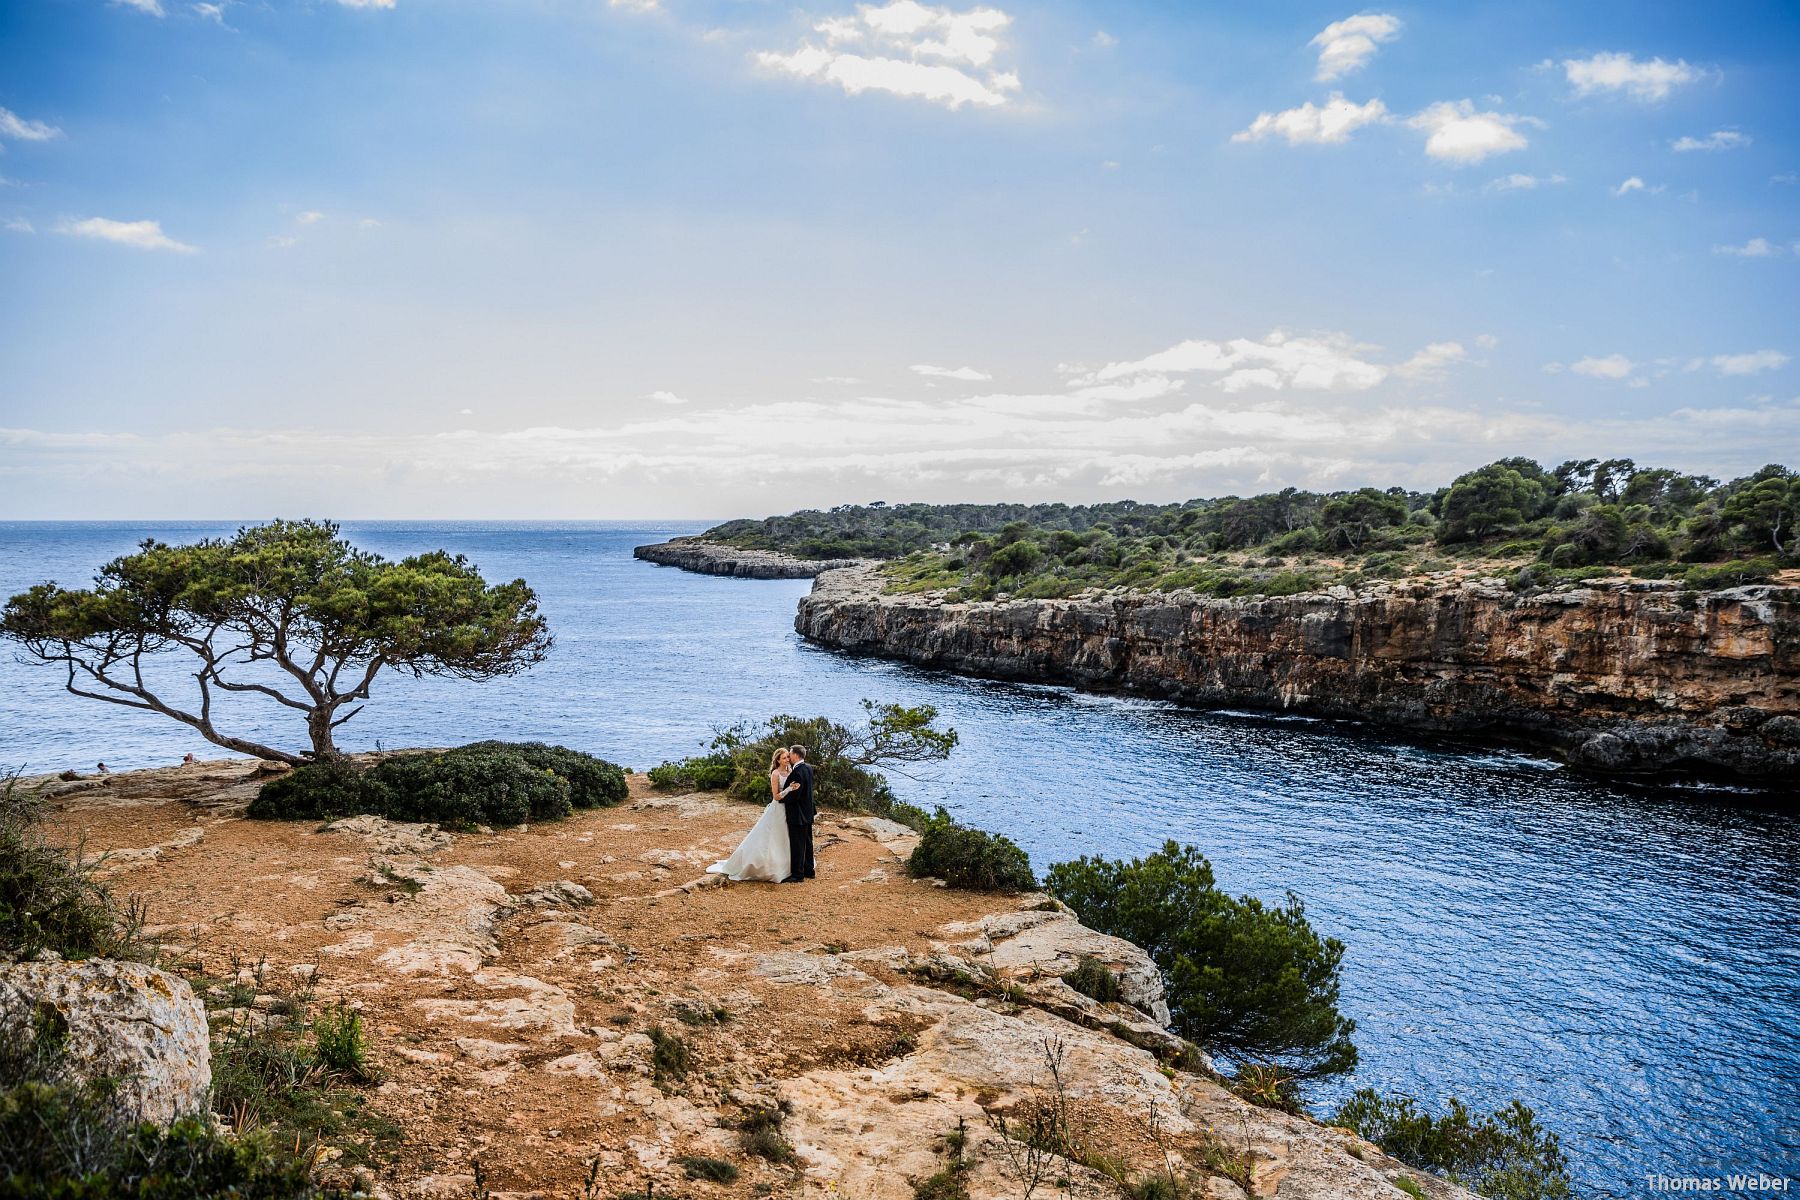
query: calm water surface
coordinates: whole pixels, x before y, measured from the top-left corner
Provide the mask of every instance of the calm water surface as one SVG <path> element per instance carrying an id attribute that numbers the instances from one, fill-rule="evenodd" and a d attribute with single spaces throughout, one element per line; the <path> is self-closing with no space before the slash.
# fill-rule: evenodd
<path id="1" fill-rule="evenodd" d="M 631 546 L 702 528 L 700 524 L 375 523 L 345 527 L 360 546 L 394 556 L 441 546 L 470 555 L 490 577 L 525 576 L 537 589 L 558 641 L 550 661 L 523 678 L 476 686 L 388 677 L 366 712 L 343 730 L 346 747 L 442 745 L 489 737 L 556 740 L 639 768 L 695 751 L 715 727 L 780 711 L 854 718 L 861 697 L 936 704 L 964 739 L 955 758 L 916 779 L 894 778 L 897 793 L 1015 837 L 1041 866 L 1086 852 L 1137 856 L 1174 837 L 1202 847 L 1225 887 L 1274 899 L 1293 889 L 1319 928 L 1346 942 L 1343 1008 L 1358 1021 L 1362 1065 L 1355 1078 L 1318 1094 L 1321 1111 L 1358 1084 L 1406 1092 L 1433 1104 L 1454 1093 L 1485 1109 L 1519 1096 L 1562 1134 L 1586 1195 L 1642 1196 L 1645 1174 L 1800 1173 L 1800 861 L 1792 815 L 1756 795 L 1709 789 L 1615 787 L 1579 778 L 1529 756 L 1400 746 L 1331 723 L 1187 712 L 1165 705 L 949 677 L 809 648 L 792 633 L 793 606 L 809 582 L 720 580 L 634 562 Z M 0 764 L 31 769 L 149 766 L 222 753 L 169 721 L 66 696 L 53 672 L 0 653 Z M 179 541 L 232 531 L 233 525 L 0 524 L 0 595 L 50 577 L 74 585 L 146 535 Z M 301 733 L 286 715 L 246 709 L 237 724 L 289 744 Z"/>

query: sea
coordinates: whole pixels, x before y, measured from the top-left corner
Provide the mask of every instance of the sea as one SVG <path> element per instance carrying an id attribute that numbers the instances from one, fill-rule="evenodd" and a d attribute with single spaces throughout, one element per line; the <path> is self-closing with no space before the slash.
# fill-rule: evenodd
<path id="1" fill-rule="evenodd" d="M 1561 1138 L 1582 1196 L 1620 1198 L 1650 1191 L 1649 1177 L 1800 1176 L 1800 847 L 1792 805 L 1771 793 L 1713 785 L 1617 784 L 1586 778 L 1532 753 L 1398 739 L 1357 725 L 1246 712 L 1189 710 L 1165 703 L 966 678 L 820 649 L 795 636 L 792 615 L 810 581 L 754 581 L 696 575 L 633 560 L 633 546 L 703 529 L 709 522 L 417 522 L 346 522 L 343 532 L 360 547 L 394 557 L 442 547 L 469 556 L 490 580 L 523 577 L 536 589 L 556 640 L 547 662 L 520 677 L 478 684 L 388 674 L 340 739 L 345 749 L 448 745 L 488 738 L 550 740 L 640 769 L 701 751 L 717 730 L 780 712 L 856 720 L 862 699 L 934 705 L 962 740 L 949 761 L 890 775 L 898 795 L 1016 839 L 1040 868 L 1081 855 L 1142 856 L 1171 839 L 1201 848 L 1225 888 L 1275 901 L 1298 895 L 1313 925 L 1344 943 L 1341 1008 L 1357 1022 L 1358 1070 L 1311 1091 L 1310 1108 L 1325 1116 L 1354 1088 L 1370 1086 L 1439 1107 L 1453 1095 L 1484 1111 L 1521 1099 Z M 0 645 L 0 768 L 38 772 L 159 766 L 224 753 L 170 720 L 68 695 L 61 675 Z M 238 523 L 0 523 L 0 597 L 48 579 L 73 587 L 147 537 L 176 542 L 230 534 Z M 294 714 L 271 703 L 237 703 L 231 727 L 285 746 L 304 740 Z"/>

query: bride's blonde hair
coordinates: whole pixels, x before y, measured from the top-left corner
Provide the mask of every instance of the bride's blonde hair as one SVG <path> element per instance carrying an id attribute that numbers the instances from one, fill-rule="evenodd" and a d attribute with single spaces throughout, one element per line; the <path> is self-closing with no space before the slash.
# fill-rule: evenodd
<path id="1" fill-rule="evenodd" d="M 780 764 L 779 759 L 788 752 L 786 747 L 777 747 L 772 755 L 770 766 L 771 773 L 778 769 Z"/>

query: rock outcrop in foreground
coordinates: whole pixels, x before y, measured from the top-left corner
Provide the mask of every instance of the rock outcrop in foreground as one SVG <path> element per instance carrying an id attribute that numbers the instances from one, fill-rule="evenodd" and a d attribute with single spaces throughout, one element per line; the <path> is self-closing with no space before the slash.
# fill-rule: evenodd
<path id="1" fill-rule="evenodd" d="M 1507 738 L 1554 750 L 1578 767 L 1609 773 L 1681 771 L 1789 785 L 1800 779 L 1800 588 L 1763 584 L 1695 595 L 1663 582 L 1611 583 L 1525 596 L 1492 579 L 1444 585 L 1407 584 L 1288 597 L 1217 599 L 1186 594 L 1118 593 L 1083 599 L 948 603 L 930 596 L 884 594 L 876 567 L 824 573 L 798 608 L 796 629 L 825 646 L 971 674 L 1151 695 L 1202 706 L 1250 707 L 1370 721 L 1412 731 Z"/>
<path id="2" fill-rule="evenodd" d="M 258 782 L 242 762 L 116 775 L 54 791 L 58 822 L 95 850 L 157 849 L 155 854 L 119 855 L 113 885 L 148 902 L 154 933 L 197 970 L 242 986 L 208 988 L 215 1021 L 281 1020 L 277 980 L 309 978 L 320 1003 L 348 1002 L 364 1013 L 380 1078 L 368 1106 L 400 1130 L 338 1162 L 336 1145 L 320 1153 L 327 1174 L 359 1156 L 384 1197 L 469 1197 L 477 1161 L 495 1197 L 654 1194 L 686 1197 L 831 1196 L 902 1200 L 947 1163 L 946 1135 L 964 1129 L 971 1200 L 1014 1200 L 1024 1192 L 995 1121 L 1057 1098 L 1048 1063 L 1058 1060 L 1070 1129 L 1089 1165 L 1058 1166 L 1040 1194 L 1115 1199 L 1121 1190 L 1098 1166 L 1141 1178 L 1171 1162 L 1202 1175 L 1209 1200 L 1403 1200 L 1397 1179 L 1431 1200 L 1471 1200 L 1466 1193 L 1398 1162 L 1349 1132 L 1247 1105 L 1199 1070 L 1171 1066 L 1161 982 L 1141 949 L 1086 929 L 1046 896 L 982 897 L 906 876 L 911 831 L 878 819 L 826 814 L 819 830 L 820 879 L 800 887 L 726 883 L 702 869 L 728 853 L 758 812 L 715 794 L 655 795 L 635 776 L 628 804 L 530 828 L 464 834 L 364 817 L 330 823 L 247 821 L 241 811 Z M 1119 973 L 1126 1002 L 1097 1003 L 1062 981 L 1086 954 Z M 753 1153 L 739 1128 L 759 1113 L 782 1113 L 774 1160 Z M 724 1159 L 738 1169 L 731 1183 L 688 1178 L 684 1156 Z"/>
<path id="3" fill-rule="evenodd" d="M 109 1101 L 126 1120 L 162 1122 L 206 1110 L 211 1084 L 210 1049 L 206 1011 L 184 979 L 142 963 L 110 961 L 52 961 L 0 963 L 0 1011 L 18 1015 L 59 1044 L 62 1067 L 75 1079 L 86 1082 L 108 1081 Z"/>
<path id="4" fill-rule="evenodd" d="M 635 558 L 661 565 L 671 566 L 697 573 L 759 579 L 788 579 L 813 578 L 826 571 L 847 567 L 866 565 L 865 560 L 843 559 L 817 560 L 800 558 L 774 551 L 739 548 L 697 537 L 679 537 L 667 542 L 635 547 Z"/>

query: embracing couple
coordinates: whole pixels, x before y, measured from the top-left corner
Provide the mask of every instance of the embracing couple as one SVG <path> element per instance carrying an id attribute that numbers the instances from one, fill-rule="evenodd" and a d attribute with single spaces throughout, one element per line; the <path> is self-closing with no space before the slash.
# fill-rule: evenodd
<path id="1" fill-rule="evenodd" d="M 709 867 L 707 872 L 723 874 L 732 880 L 798 883 L 816 876 L 812 832 L 817 809 L 813 797 L 813 768 L 805 761 L 804 747 L 777 748 L 771 762 L 769 778 L 772 799 L 731 857 Z"/>

